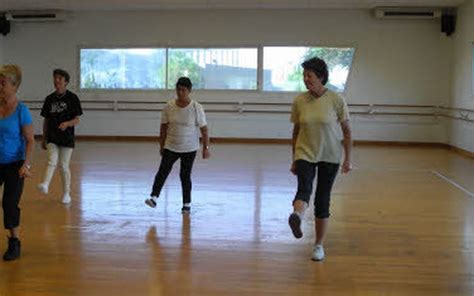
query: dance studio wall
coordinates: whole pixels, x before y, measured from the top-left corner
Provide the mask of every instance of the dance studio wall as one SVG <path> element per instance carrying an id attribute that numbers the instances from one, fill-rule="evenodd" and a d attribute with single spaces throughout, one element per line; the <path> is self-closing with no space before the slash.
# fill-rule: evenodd
<path id="1" fill-rule="evenodd" d="M 473 86 L 474 65 L 474 1 L 469 0 L 458 10 L 457 30 L 453 36 L 454 40 L 454 58 L 453 91 L 452 100 L 450 103 L 452 107 L 462 108 L 474 110 L 474 84 Z M 465 121 L 455 120 L 451 120 L 449 133 L 450 137 L 449 141 L 451 145 L 470 151 L 474 153 L 474 123 L 470 123 Z M 474 113 L 470 112 L 470 118 L 474 120 Z"/>
<path id="2" fill-rule="evenodd" d="M 173 98 L 174 93 L 169 91 L 106 91 L 86 92 L 78 89 L 79 53 L 80 46 L 101 47 L 144 47 L 148 46 L 179 47 L 202 47 L 272 45 L 354 46 L 356 50 L 353 65 L 344 95 L 349 104 L 378 104 L 445 105 L 449 103 L 451 91 L 447 83 L 452 77 L 450 70 L 452 62 L 452 40 L 440 33 L 439 20 L 378 20 L 367 10 L 171 10 L 167 11 L 78 12 L 70 13 L 67 21 L 42 23 L 14 23 L 8 40 L 4 45 L 4 61 L 19 63 L 24 69 L 24 83 L 20 94 L 23 99 L 41 101 L 52 90 L 51 71 L 56 67 L 66 68 L 72 75 L 70 89 L 76 92 L 82 100 L 164 100 Z M 409 116 L 353 115 L 354 138 L 362 140 L 434 142 L 448 142 L 447 126 L 442 118 Z M 236 113 L 208 113 L 208 119 L 212 137 L 247 138 L 291 138 L 291 127 L 288 114 Z M 158 134 L 159 114 L 155 112 L 99 111 L 86 110 L 82 122 L 77 130 L 79 135 L 152 136 Z M 291 102 L 295 94 L 240 91 L 196 91 L 192 94 L 195 99 L 203 101 L 257 102 Z M 41 133 L 38 111 L 34 111 L 36 133 Z"/>

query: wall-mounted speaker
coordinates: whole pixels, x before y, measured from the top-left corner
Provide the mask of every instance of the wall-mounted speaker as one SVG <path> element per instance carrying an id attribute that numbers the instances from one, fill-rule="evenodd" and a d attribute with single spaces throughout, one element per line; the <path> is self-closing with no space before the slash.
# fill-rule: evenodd
<path id="1" fill-rule="evenodd" d="M 10 21 L 6 20 L 7 19 L 3 16 L 0 16 L 0 33 L 5 36 L 6 35 L 9 33 L 10 33 Z"/>
<path id="2" fill-rule="evenodd" d="M 442 14 L 441 19 L 441 32 L 444 33 L 448 36 L 449 36 L 455 31 L 456 27 L 456 16 L 453 14 Z"/>

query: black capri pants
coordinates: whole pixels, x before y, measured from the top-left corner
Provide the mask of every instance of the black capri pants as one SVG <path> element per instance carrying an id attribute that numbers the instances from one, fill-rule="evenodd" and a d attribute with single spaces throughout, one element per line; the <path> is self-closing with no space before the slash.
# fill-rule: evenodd
<path id="1" fill-rule="evenodd" d="M 24 160 L 16 162 L 5 164 L 0 164 L 0 186 L 3 186 L 3 195 L 2 206 L 4 214 L 4 225 L 5 229 L 12 229 L 18 227 L 20 223 L 20 211 L 19 204 L 23 190 L 24 182 L 24 178 L 20 177 L 19 170 L 23 164 Z"/>
<path id="2" fill-rule="evenodd" d="M 321 162 L 313 163 L 303 160 L 295 160 L 295 167 L 298 183 L 297 193 L 296 194 L 293 202 L 299 200 L 309 203 L 317 168 L 317 183 L 314 202 L 315 214 L 314 212 L 316 218 L 327 218 L 331 215 L 329 209 L 331 192 L 339 167 L 338 163 Z"/>
<path id="3" fill-rule="evenodd" d="M 153 186 L 152 191 L 150 195 L 158 197 L 162 189 L 167 178 L 170 173 L 175 162 L 179 159 L 181 159 L 180 166 L 180 177 L 182 189 L 183 200 L 183 204 L 187 203 L 191 203 L 191 195 L 192 185 L 191 176 L 193 164 L 196 156 L 197 151 L 182 153 L 174 152 L 168 149 L 164 149 L 159 169 L 155 177 Z"/>

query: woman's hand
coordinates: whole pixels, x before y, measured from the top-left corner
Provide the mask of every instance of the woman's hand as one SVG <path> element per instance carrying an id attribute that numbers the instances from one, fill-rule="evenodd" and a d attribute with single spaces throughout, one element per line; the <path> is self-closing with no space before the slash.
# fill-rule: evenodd
<path id="1" fill-rule="evenodd" d="M 341 168 L 343 174 L 345 174 L 349 173 L 352 169 L 352 165 L 350 161 L 346 160 L 344 160 L 344 161 Z"/>
<path id="2" fill-rule="evenodd" d="M 210 154 L 209 149 L 208 147 L 204 147 L 202 151 L 202 157 L 203 159 L 207 159 L 210 158 Z"/>
<path id="3" fill-rule="evenodd" d="M 31 170 L 31 166 L 27 164 L 23 164 L 21 168 L 19 169 L 19 173 L 20 177 L 24 178 L 33 176 L 32 175 Z"/>
<path id="4" fill-rule="evenodd" d="M 296 176 L 296 167 L 295 162 L 292 162 L 290 169 L 290 170 L 294 176 L 295 174 Z"/>
<path id="5" fill-rule="evenodd" d="M 69 121 L 64 121 L 66 122 L 62 122 L 59 126 L 58 128 L 63 131 L 65 131 L 70 125 Z"/>

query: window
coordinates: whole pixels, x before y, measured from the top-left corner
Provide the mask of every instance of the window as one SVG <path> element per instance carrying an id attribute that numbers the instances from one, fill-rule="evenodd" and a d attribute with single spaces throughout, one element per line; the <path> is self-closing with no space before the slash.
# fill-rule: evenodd
<path id="1" fill-rule="evenodd" d="M 227 90 L 257 90 L 257 75 L 258 55 L 257 48 L 213 48 L 205 49 L 183 48 L 171 48 L 168 52 L 168 88 L 174 88 L 175 83 L 180 76 L 186 76 L 190 78 L 193 83 L 193 88 L 200 89 Z"/>
<path id="2" fill-rule="evenodd" d="M 173 89 L 178 78 L 182 76 L 188 76 L 193 83 L 193 89 L 218 90 L 258 90 L 259 79 L 258 72 L 262 70 L 262 91 L 304 91 L 305 87 L 302 78 L 302 72 L 301 63 L 306 59 L 317 56 L 325 60 L 329 68 L 329 80 L 327 86 L 338 92 L 344 91 L 354 54 L 354 48 L 308 47 L 275 47 L 271 46 L 262 48 L 263 61 L 259 63 L 259 51 L 258 47 L 240 48 L 98 48 L 86 48 L 80 50 L 80 89 L 101 89 L 110 90 L 123 89 L 142 90 Z M 259 64 L 263 64 L 263 69 L 259 68 Z"/>
<path id="3" fill-rule="evenodd" d="M 263 56 L 264 56 L 263 67 L 263 91 L 302 91 L 306 90 L 303 82 L 302 75 L 303 70 L 301 64 L 303 61 L 316 56 L 325 60 L 328 66 L 329 74 L 328 88 L 338 92 L 343 92 L 345 88 L 346 83 L 352 62 L 355 48 L 306 47 L 264 47 Z"/>
<path id="4" fill-rule="evenodd" d="M 80 85 L 82 89 L 164 89 L 166 81 L 165 75 L 166 71 L 166 50 L 161 48 L 154 49 L 150 48 L 134 48 L 130 49 L 80 49 Z"/>

